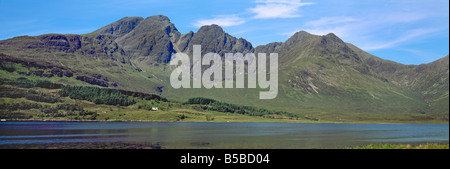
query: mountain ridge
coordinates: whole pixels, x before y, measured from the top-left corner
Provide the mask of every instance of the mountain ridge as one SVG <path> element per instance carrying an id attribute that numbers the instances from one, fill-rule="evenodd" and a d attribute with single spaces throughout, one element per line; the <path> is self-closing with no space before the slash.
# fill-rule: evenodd
<path id="1" fill-rule="evenodd" d="M 78 79 L 86 80 L 81 85 L 95 85 L 99 80 L 109 87 L 149 93 L 156 93 L 172 99 L 183 100 L 193 97 L 205 97 L 237 104 L 256 106 L 315 116 L 331 116 L 342 113 L 349 117 L 359 113 L 387 114 L 409 113 L 448 114 L 448 55 L 432 63 L 421 65 L 405 65 L 376 57 L 341 39 L 332 33 L 323 36 L 313 35 L 304 31 L 297 32 L 284 42 L 275 42 L 255 47 L 245 39 L 233 37 L 217 25 L 202 26 L 197 32 L 180 33 L 168 17 L 158 15 L 145 18 L 139 17 L 125 17 L 88 34 L 80 35 L 63 35 L 51 34 L 32 37 L 19 37 L 0 41 L 0 53 L 12 58 L 18 58 L 38 62 L 44 61 L 74 70 L 74 77 L 87 77 Z M 193 44 L 202 45 L 202 54 L 213 52 L 222 55 L 226 53 L 279 53 L 279 95 L 276 99 L 269 101 L 257 100 L 257 90 L 250 89 L 176 90 L 171 88 L 169 78 L 172 67 L 167 64 L 173 54 L 183 52 L 191 56 Z M 66 79 L 55 79 L 56 82 L 69 83 Z M 95 83 L 84 84 L 87 81 Z"/>

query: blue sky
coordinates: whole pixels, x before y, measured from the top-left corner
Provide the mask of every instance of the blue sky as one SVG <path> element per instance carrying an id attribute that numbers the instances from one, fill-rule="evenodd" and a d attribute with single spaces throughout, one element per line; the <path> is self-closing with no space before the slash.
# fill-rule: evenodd
<path id="1" fill-rule="evenodd" d="M 201 25 L 214 23 L 222 26 L 226 32 L 234 36 L 245 38 L 255 46 L 262 45 L 272 42 L 284 42 L 297 31 L 304 30 L 313 34 L 322 35 L 333 32 L 345 41 L 353 44 L 379 57 L 405 64 L 420 64 L 432 62 L 449 54 L 449 0 L 276 0 L 138 0 L 134 1 L 118 0 L 48 0 L 44 1 L 28 0 L 0 0 L 0 40 L 22 35 L 39 35 L 49 33 L 67 33 L 82 34 L 91 32 L 101 27 L 127 16 L 137 16 L 146 17 L 159 14 L 168 16 L 182 34 L 191 31 L 196 32 Z"/>

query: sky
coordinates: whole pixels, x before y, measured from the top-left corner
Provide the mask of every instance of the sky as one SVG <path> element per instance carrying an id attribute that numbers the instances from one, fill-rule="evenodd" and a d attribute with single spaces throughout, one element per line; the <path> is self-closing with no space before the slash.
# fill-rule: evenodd
<path id="1" fill-rule="evenodd" d="M 368 52 L 381 58 L 405 64 L 423 64 L 432 62 L 449 54 L 449 0 L 443 0 L 280 0 L 137 0 L 133 1 L 123 0 L 0 0 L 0 40 L 8 39 L 17 36 L 27 35 L 32 36 L 50 33 L 73 34 L 82 34 L 89 33 L 124 17 L 139 16 L 144 18 L 155 15 L 164 15 L 169 17 L 171 21 L 181 33 L 195 32 L 203 25 L 218 24 L 230 35 L 248 40 L 254 47 L 274 42 L 284 42 L 296 32 L 303 30 L 316 35 L 325 35 L 329 33 L 334 33 L 346 42 L 351 43 Z"/>

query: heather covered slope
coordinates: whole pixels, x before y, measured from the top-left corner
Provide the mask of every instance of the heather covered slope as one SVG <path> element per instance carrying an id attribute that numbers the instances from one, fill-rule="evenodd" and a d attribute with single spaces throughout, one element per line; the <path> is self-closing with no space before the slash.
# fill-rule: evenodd
<path id="1" fill-rule="evenodd" d="M 27 75 L 51 78 L 55 78 L 55 82 L 64 84 L 85 85 L 91 85 L 116 88 L 137 90 L 150 93 L 155 93 L 155 89 L 158 85 L 158 80 L 150 79 L 143 75 L 139 74 L 139 69 L 131 63 L 130 58 L 122 48 L 115 42 L 111 36 L 98 34 L 72 35 L 49 34 L 33 37 L 26 36 L 0 41 L 0 54 L 5 65 L 12 63 L 22 65 L 23 69 L 16 72 Z M 54 73 L 59 72 L 66 72 L 66 74 L 60 75 Z"/>

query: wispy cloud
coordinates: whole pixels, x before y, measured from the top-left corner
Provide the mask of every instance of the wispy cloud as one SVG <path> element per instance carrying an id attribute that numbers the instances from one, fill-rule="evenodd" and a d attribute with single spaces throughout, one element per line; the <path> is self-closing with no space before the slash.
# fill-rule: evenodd
<path id="1" fill-rule="evenodd" d="M 301 29 L 296 29 L 296 30 L 284 33 L 281 35 L 290 36 L 291 36 L 297 32 L 303 30 L 312 34 L 319 35 L 325 35 L 329 33 L 333 33 L 337 35 L 342 38 L 343 37 L 347 37 L 351 35 L 354 30 L 351 28 L 354 28 L 354 25 L 350 26 L 348 25 L 353 24 L 357 24 L 360 19 L 358 19 L 351 17 L 340 17 L 337 16 L 333 17 L 324 17 L 317 20 L 313 20 L 305 23 Z"/>
<path id="2" fill-rule="evenodd" d="M 442 30 L 438 28 L 429 28 L 425 29 L 419 28 L 421 29 L 416 29 L 409 31 L 407 31 L 399 37 L 392 39 L 388 39 L 381 42 L 371 42 L 366 44 L 362 44 L 361 48 L 362 48 L 369 51 L 383 49 L 397 47 L 401 44 L 420 37 L 423 36 Z"/>
<path id="3" fill-rule="evenodd" d="M 417 49 L 411 48 L 406 48 L 398 47 L 400 48 L 396 48 L 396 50 L 403 51 L 409 53 L 410 53 L 418 59 L 422 61 L 422 63 L 430 63 L 439 59 L 443 57 L 443 55 L 438 52 L 434 51 L 429 51 Z M 408 62 L 407 64 L 409 64 Z"/>
<path id="4" fill-rule="evenodd" d="M 194 23 L 194 26 L 199 27 L 206 25 L 216 24 L 223 27 L 234 26 L 240 25 L 246 22 L 244 19 L 236 15 L 218 15 L 211 19 L 209 19 L 199 20 Z"/>
<path id="5" fill-rule="evenodd" d="M 254 14 L 254 18 L 259 19 L 285 18 L 289 18 L 302 17 L 299 13 L 299 9 L 301 6 L 313 4 L 311 3 L 302 3 L 301 0 L 282 0 L 278 1 L 274 0 L 257 0 L 259 1 L 254 1 L 258 4 L 257 6 L 253 8 L 249 8 L 248 10 Z"/>
<path id="6" fill-rule="evenodd" d="M 408 28 L 404 28 L 405 25 L 412 25 L 431 17 L 422 13 L 393 12 L 379 13 L 360 16 L 340 16 L 324 17 L 306 22 L 300 29 L 282 34 L 290 36 L 293 35 L 296 31 L 304 30 L 310 33 L 318 35 L 325 35 L 329 33 L 333 33 L 349 42 L 355 43 L 364 50 L 370 51 L 382 49 L 393 48 L 410 41 L 436 32 L 443 29 L 425 25 L 416 27 L 415 29 Z"/>
<path id="7" fill-rule="evenodd" d="M 324 17 L 318 20 L 316 20 L 310 21 L 305 24 L 307 26 L 312 26 L 317 27 L 326 25 L 330 25 L 346 23 L 358 21 L 358 19 L 350 17 L 339 17 L 335 16 L 337 17 Z"/>

